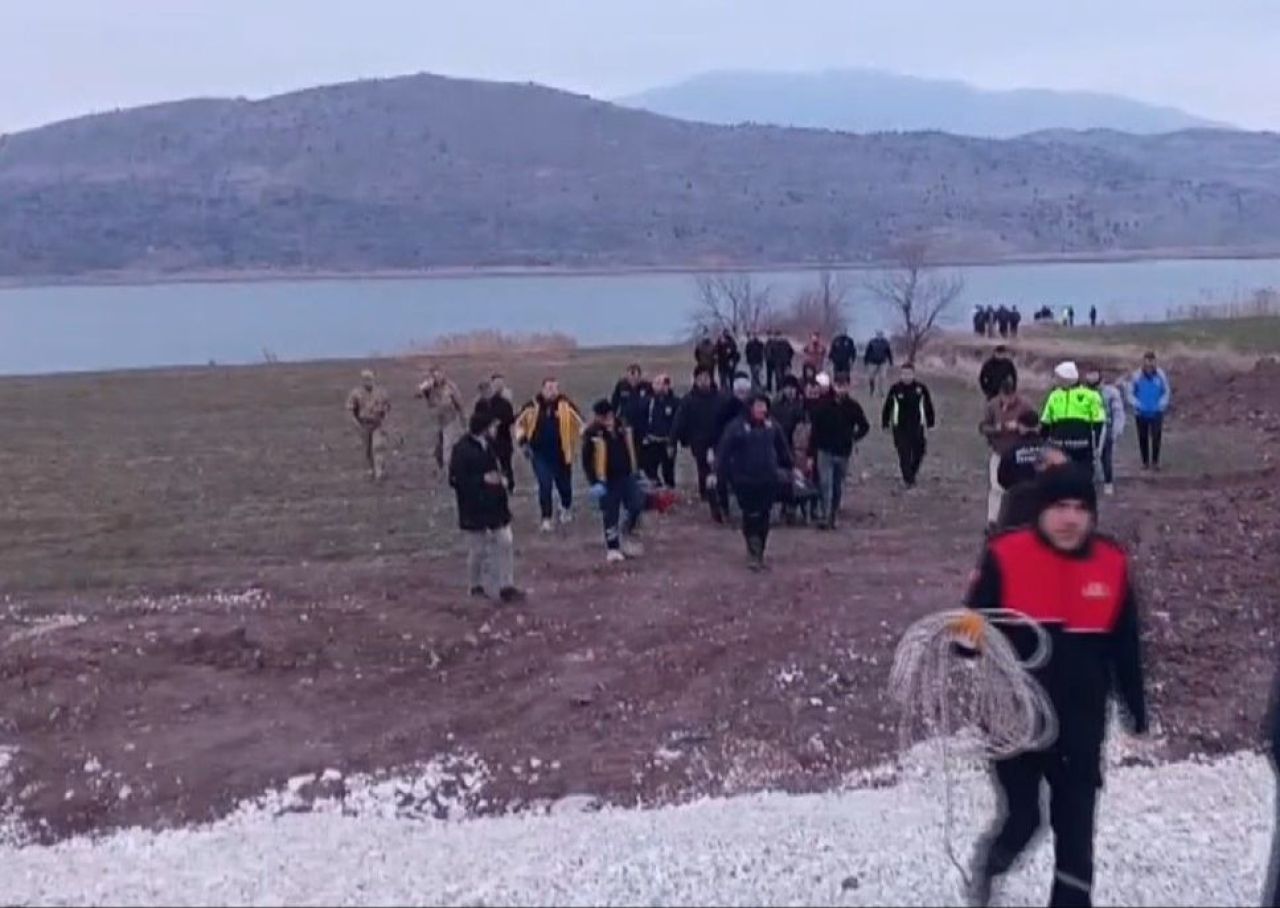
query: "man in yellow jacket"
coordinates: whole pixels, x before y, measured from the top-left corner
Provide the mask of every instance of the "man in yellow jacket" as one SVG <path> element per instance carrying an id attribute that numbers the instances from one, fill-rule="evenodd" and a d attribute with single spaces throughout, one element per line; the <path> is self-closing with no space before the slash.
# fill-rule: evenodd
<path id="1" fill-rule="evenodd" d="M 1096 458 L 1106 425 L 1106 411 L 1101 394 L 1096 390 L 1081 384 L 1079 370 L 1075 362 L 1067 361 L 1056 366 L 1054 373 L 1057 385 L 1046 400 L 1041 417 L 1042 428 L 1045 436 L 1063 450 L 1071 459 L 1092 474 Z"/>
<path id="2" fill-rule="evenodd" d="M 553 531 L 553 490 L 558 493 L 560 506 L 559 519 L 563 525 L 572 521 L 572 466 L 584 423 L 578 408 L 560 392 L 558 381 L 554 377 L 544 380 L 541 392 L 522 409 L 515 422 L 515 438 L 523 453 L 530 459 L 538 483 L 542 532 Z"/>

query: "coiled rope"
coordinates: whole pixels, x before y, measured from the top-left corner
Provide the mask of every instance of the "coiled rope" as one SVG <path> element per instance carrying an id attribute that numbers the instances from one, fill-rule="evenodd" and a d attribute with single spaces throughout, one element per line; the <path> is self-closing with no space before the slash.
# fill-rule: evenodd
<path id="1" fill-rule="evenodd" d="M 944 843 L 947 856 L 968 887 L 971 879 L 952 849 L 953 801 L 951 766 L 952 737 L 961 730 L 976 729 L 982 743 L 979 753 L 967 754 L 999 760 L 1052 746 L 1058 735 L 1058 721 L 1047 692 L 1029 673 L 1048 664 L 1053 649 L 1046 629 L 1020 612 L 1005 610 L 977 612 L 962 609 L 935 613 L 910 626 L 898 644 L 887 691 L 900 710 L 900 746 L 904 755 L 921 741 L 936 738 L 940 741 L 945 799 Z M 1029 659 L 1021 659 L 1003 632 L 998 629 L 1000 625 L 1028 627 L 1038 644 Z"/>

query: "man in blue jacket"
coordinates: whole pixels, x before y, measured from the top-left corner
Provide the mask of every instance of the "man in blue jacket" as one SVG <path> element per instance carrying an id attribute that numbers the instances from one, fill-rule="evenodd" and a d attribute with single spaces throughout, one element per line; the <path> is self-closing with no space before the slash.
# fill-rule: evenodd
<path id="1" fill-rule="evenodd" d="M 1146 352 L 1141 369 L 1134 373 L 1128 387 L 1128 396 L 1135 415 L 1135 420 L 1143 469 L 1160 470 L 1163 423 L 1171 398 L 1171 386 L 1165 372 L 1157 366 L 1155 352 Z"/>
<path id="2" fill-rule="evenodd" d="M 744 415 L 736 417 L 725 429 L 716 455 L 717 481 L 720 488 L 731 487 L 738 500 L 742 513 L 742 531 L 746 542 L 751 570 L 757 571 L 765 569 L 765 551 L 769 534 L 771 512 L 784 478 L 790 481 L 793 462 L 790 448 L 777 424 L 769 416 L 769 399 L 762 394 L 752 399 Z"/>

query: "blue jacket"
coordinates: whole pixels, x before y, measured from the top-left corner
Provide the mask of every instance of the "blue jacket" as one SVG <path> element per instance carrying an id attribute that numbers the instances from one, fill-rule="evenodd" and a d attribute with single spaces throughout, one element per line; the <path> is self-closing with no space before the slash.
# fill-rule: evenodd
<path id="1" fill-rule="evenodd" d="M 661 394 L 656 394 L 649 399 L 647 416 L 645 423 L 647 431 L 641 441 L 652 441 L 673 442 L 676 419 L 682 400 L 673 393 Z"/>
<path id="2" fill-rule="evenodd" d="M 1171 387 L 1166 374 L 1161 368 L 1149 375 L 1140 369 L 1133 375 L 1128 389 L 1130 401 L 1136 414 L 1145 417 L 1162 415 L 1168 408 L 1171 394 Z"/>

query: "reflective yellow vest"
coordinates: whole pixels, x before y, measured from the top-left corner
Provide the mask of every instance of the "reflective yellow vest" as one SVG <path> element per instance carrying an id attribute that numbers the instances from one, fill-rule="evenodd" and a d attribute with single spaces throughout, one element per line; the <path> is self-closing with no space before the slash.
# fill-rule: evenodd
<path id="1" fill-rule="evenodd" d="M 1081 385 L 1068 388 L 1057 388 L 1051 393 L 1046 401 L 1041 418 L 1042 423 L 1046 428 L 1065 422 L 1082 422 L 1090 424 L 1106 424 L 1106 412 L 1101 394 L 1097 390 Z"/>

